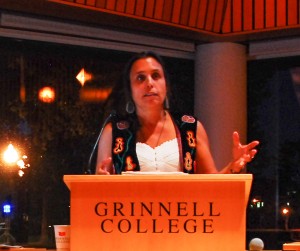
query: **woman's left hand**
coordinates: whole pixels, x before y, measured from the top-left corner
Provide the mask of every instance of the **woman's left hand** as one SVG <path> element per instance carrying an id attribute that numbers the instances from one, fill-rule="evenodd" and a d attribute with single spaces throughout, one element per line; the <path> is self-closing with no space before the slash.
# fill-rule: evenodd
<path id="1" fill-rule="evenodd" d="M 230 172 L 233 173 L 240 173 L 247 163 L 251 162 L 255 155 L 256 155 L 257 151 L 258 150 L 254 148 L 259 144 L 259 141 L 253 141 L 250 143 L 246 145 L 242 145 L 240 141 L 240 138 L 238 132 L 234 132 L 233 135 L 233 147 L 232 151 L 233 157 L 233 161 L 230 166 Z"/>

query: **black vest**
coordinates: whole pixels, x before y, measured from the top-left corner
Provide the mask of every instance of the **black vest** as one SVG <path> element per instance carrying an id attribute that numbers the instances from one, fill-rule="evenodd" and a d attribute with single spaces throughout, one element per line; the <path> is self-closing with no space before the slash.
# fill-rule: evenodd
<path id="1" fill-rule="evenodd" d="M 136 136 L 135 132 L 133 132 L 129 122 L 119 119 L 115 115 L 112 120 L 112 151 L 113 163 L 115 170 L 115 174 L 120 174 L 125 171 L 140 171 L 139 163 L 136 152 Z M 188 173 L 194 173 L 195 169 L 196 138 L 197 120 L 194 116 L 173 114 L 172 115 L 173 120 L 176 126 L 176 132 L 179 145 L 180 161 L 180 165 L 183 172 Z"/>

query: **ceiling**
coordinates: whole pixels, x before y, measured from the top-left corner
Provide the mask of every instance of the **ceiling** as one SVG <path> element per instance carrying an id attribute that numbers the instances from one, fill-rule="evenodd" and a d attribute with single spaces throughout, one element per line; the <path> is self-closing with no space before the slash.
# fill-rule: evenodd
<path id="1" fill-rule="evenodd" d="M 192 41 L 196 43 L 219 42 L 219 41 L 246 42 L 259 40 L 291 37 L 300 35 L 300 16 L 299 12 L 300 6 L 299 0 L 47 0 L 0 0 L 1 11 L 13 11 L 19 13 L 23 13 L 36 15 L 44 17 L 83 23 L 117 30 L 130 31 L 158 36 Z"/>

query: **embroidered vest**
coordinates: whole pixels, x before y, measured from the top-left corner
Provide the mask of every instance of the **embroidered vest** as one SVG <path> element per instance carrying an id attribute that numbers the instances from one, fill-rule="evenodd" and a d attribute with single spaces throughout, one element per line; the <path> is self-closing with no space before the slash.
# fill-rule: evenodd
<path id="1" fill-rule="evenodd" d="M 132 130 L 130 125 L 127 121 L 118 119 L 115 115 L 112 120 L 112 153 L 113 163 L 115 170 L 115 174 L 120 174 L 125 171 L 140 171 L 139 163 L 136 152 L 136 135 Z M 173 120 L 176 126 L 176 131 L 177 137 L 179 144 L 180 162 L 183 172 L 188 173 L 194 173 L 195 171 L 196 136 L 197 122 L 195 117 L 187 115 L 172 114 Z"/>

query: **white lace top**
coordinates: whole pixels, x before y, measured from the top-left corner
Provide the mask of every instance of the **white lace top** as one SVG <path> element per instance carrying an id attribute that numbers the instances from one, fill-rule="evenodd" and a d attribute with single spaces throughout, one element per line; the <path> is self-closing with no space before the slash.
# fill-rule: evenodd
<path id="1" fill-rule="evenodd" d="M 148 145 L 144 143 L 139 143 L 141 142 L 136 143 L 136 151 L 140 166 L 140 171 L 147 172 L 159 171 L 164 172 L 176 172 L 180 170 L 179 156 L 179 152 L 177 138 L 165 142 L 158 146 L 153 148 Z"/>

